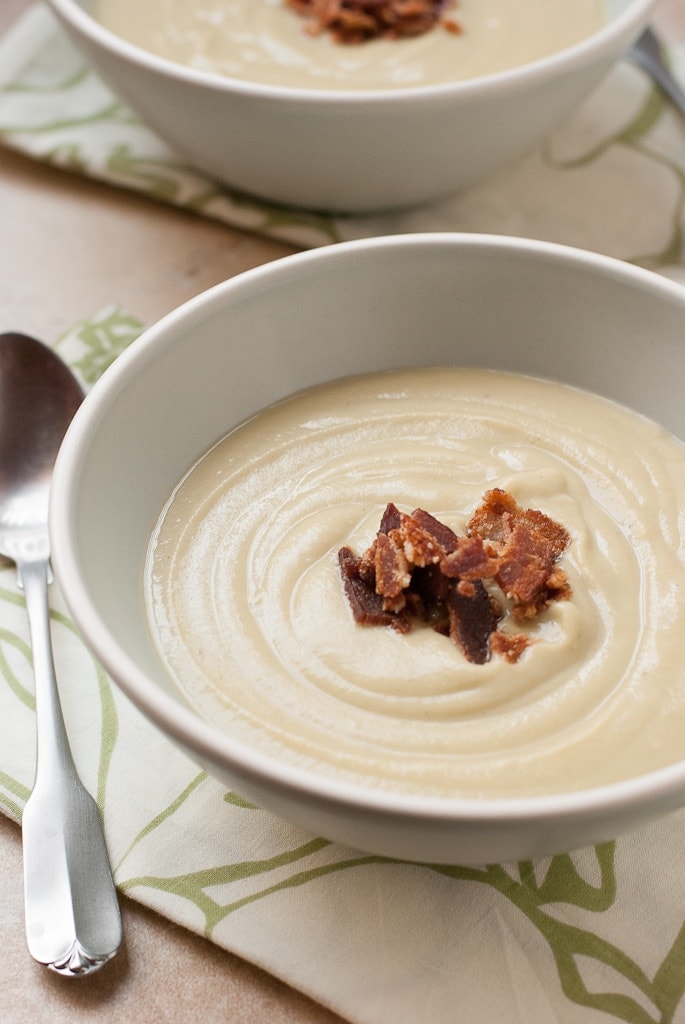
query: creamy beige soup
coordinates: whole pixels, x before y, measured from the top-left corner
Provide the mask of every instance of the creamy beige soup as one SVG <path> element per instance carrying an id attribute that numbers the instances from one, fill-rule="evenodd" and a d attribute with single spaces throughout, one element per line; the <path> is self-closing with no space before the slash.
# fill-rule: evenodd
<path id="1" fill-rule="evenodd" d="M 146 573 L 146 599 L 155 643 L 179 687 L 203 714 L 237 737 L 293 764 L 390 789 L 437 795 L 498 796 L 548 793 L 617 780 L 682 758 L 685 729 L 685 543 L 685 446 L 652 422 L 606 400 L 559 384 L 495 372 L 452 369 L 401 371 L 348 379 L 293 396 L 238 427 L 199 461 L 173 494 L 152 539 Z M 344 543 L 361 553 L 372 540 L 388 500 L 407 511 L 422 506 L 460 533 L 485 490 L 498 485 L 523 505 L 541 510 L 566 527 L 572 539 L 560 563 L 574 588 L 572 599 L 554 604 L 529 626 L 534 642 L 515 665 L 494 656 L 486 665 L 469 664 L 449 639 L 423 627 L 402 636 L 390 628 L 356 625 L 341 586 L 336 553 Z"/>
<path id="2" fill-rule="evenodd" d="M 379 40 L 361 45 L 339 45 L 326 36 L 313 38 L 304 30 L 305 20 L 285 6 L 284 0 L 93 0 L 94 14 L 109 30 L 147 51 L 194 68 L 256 82 L 306 88 L 351 89 L 389 89 L 452 81 L 504 70 L 543 57 L 571 45 L 594 33 L 606 20 L 603 0 L 460 0 L 455 13 L 464 31 L 456 36 L 439 27 L 418 38 L 397 41 Z"/>

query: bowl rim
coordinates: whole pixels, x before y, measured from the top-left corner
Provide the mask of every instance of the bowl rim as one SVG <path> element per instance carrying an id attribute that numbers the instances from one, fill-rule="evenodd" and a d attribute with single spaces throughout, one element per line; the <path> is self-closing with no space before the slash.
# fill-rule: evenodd
<path id="1" fill-rule="evenodd" d="M 647 23 L 649 14 L 657 0 L 629 0 L 625 10 L 613 17 L 587 38 L 545 57 L 503 71 L 452 82 L 397 88 L 354 90 L 315 89 L 247 81 L 213 72 L 195 69 L 149 52 L 125 40 L 106 28 L 77 0 L 46 0 L 59 17 L 93 45 L 146 71 L 160 74 L 181 83 L 273 102 L 307 104 L 313 106 L 331 104 L 347 106 L 420 102 L 486 97 L 498 91 L 522 89 L 539 80 L 545 81 L 553 68 L 560 76 L 568 75 L 594 59 L 624 34 L 637 36 Z"/>
<path id="2" fill-rule="evenodd" d="M 612 257 L 558 243 L 510 236 L 451 232 L 424 232 L 359 239 L 295 253 L 242 272 L 189 299 L 145 330 L 115 361 L 98 380 L 77 411 L 59 452 L 50 497 L 50 527 L 55 573 L 68 608 L 91 650 L 125 695 L 159 729 L 202 760 L 224 766 L 232 774 L 291 797 L 307 795 L 308 799 L 339 808 L 399 819 L 431 821 L 446 826 L 460 821 L 488 825 L 605 815 L 654 799 L 682 802 L 685 785 L 685 750 L 682 761 L 631 778 L 581 790 L 521 797 L 494 797 L 430 796 L 386 790 L 300 768 L 230 736 L 149 679 L 114 638 L 96 610 L 81 577 L 78 545 L 71 508 L 81 467 L 81 451 L 139 368 L 154 360 L 156 348 L 169 330 L 173 333 L 208 306 L 230 300 L 233 293 L 254 293 L 275 277 L 286 278 L 311 262 L 333 261 L 370 250 L 430 246 L 513 250 L 580 266 L 654 290 L 682 304 L 685 319 L 685 287 L 654 272 Z"/>

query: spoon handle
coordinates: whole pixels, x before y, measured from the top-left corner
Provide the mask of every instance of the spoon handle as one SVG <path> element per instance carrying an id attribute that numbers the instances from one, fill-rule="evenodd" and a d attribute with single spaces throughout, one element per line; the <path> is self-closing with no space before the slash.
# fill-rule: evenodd
<path id="1" fill-rule="evenodd" d="M 651 29 L 647 29 L 630 51 L 631 58 L 649 75 L 671 101 L 680 114 L 685 115 L 685 91 L 662 58 L 660 41 L 654 34 Z"/>
<path id="2" fill-rule="evenodd" d="M 49 565 L 46 559 L 19 565 L 19 578 L 24 590 L 33 652 L 36 693 L 37 737 L 37 764 L 33 790 L 24 810 L 22 822 L 26 932 L 29 950 L 34 959 L 61 974 L 75 976 L 88 974 L 98 969 L 116 953 L 122 938 L 121 917 L 97 805 L 80 781 L 71 754 L 58 694 L 51 645 L 48 600 Z"/>

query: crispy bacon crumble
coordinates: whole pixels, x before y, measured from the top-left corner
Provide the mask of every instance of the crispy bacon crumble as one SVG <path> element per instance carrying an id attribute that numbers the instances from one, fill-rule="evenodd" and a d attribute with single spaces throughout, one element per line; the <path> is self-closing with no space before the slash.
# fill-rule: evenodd
<path id="1" fill-rule="evenodd" d="M 379 38 L 397 39 L 421 35 L 440 24 L 448 31 L 458 35 L 462 29 L 456 20 L 446 16 L 446 12 L 456 6 L 456 0 L 285 0 L 287 6 L 306 18 L 306 31 L 315 36 L 329 32 L 337 43 L 356 44 Z"/>
<path id="2" fill-rule="evenodd" d="M 571 597 L 571 589 L 565 572 L 556 564 L 571 540 L 565 528 L 539 511 L 522 508 L 507 491 L 497 488 L 487 491 L 467 525 L 466 536 L 459 536 L 422 508 L 406 515 L 390 502 L 386 507 L 374 543 L 359 557 L 348 546 L 340 549 L 338 557 L 344 590 L 356 622 L 362 625 L 388 625 L 400 633 L 408 633 L 415 619 L 428 624 L 452 639 L 470 663 L 485 664 L 494 653 L 511 663 L 517 662 L 531 641 L 524 633 L 506 633 L 498 627 L 506 615 L 501 595 L 509 601 L 511 617 L 518 622 L 530 621 L 553 602 Z"/>

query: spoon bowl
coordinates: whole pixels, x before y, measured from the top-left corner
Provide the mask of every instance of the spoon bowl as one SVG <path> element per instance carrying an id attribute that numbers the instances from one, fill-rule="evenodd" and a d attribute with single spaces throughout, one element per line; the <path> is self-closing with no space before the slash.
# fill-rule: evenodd
<path id="1" fill-rule="evenodd" d="M 53 466 L 64 436 L 83 396 L 80 385 L 62 361 L 50 349 L 27 335 L 11 332 L 0 335 L 0 553 L 16 562 L 18 584 L 24 591 L 34 657 L 38 755 L 34 785 L 22 818 L 26 931 L 31 956 L 58 973 L 75 976 L 91 973 L 112 957 L 121 943 L 121 919 L 97 805 L 80 781 L 71 754 L 60 706 L 51 649 L 47 585 L 52 581 L 48 524 L 49 497 Z"/>
<path id="2" fill-rule="evenodd" d="M 0 336 L 0 551 L 15 562 L 38 552 L 48 555 L 47 524 L 49 494 L 52 469 L 64 433 L 82 399 L 80 386 L 66 366 L 43 345 L 28 336 L 16 333 L 6 333 Z"/>

